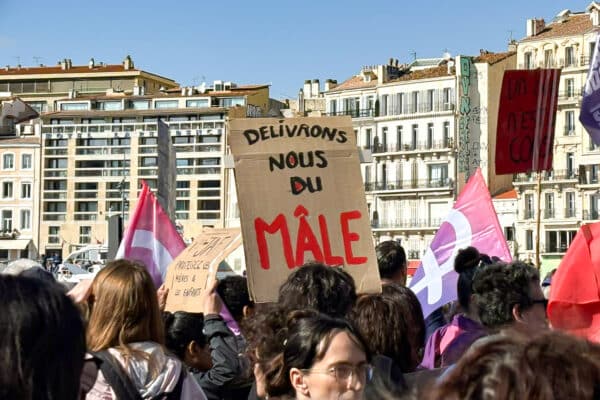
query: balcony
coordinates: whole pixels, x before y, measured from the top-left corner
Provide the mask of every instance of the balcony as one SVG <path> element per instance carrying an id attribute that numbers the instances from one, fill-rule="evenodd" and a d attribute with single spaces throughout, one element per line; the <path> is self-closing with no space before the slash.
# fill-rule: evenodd
<path id="1" fill-rule="evenodd" d="M 382 218 L 382 220 L 375 220 L 371 222 L 372 229 L 413 229 L 426 228 L 435 229 L 439 227 L 444 220 L 438 218 L 434 219 L 388 219 Z"/>
<path id="2" fill-rule="evenodd" d="M 555 218 L 555 210 L 553 209 L 544 209 L 543 212 L 543 218 L 546 219 L 551 219 Z"/>
<path id="3" fill-rule="evenodd" d="M 578 171 L 573 169 L 568 169 L 564 170 L 554 170 L 546 171 L 542 172 L 542 182 L 549 182 L 565 180 L 575 180 L 579 178 Z M 533 183 L 537 181 L 537 174 L 533 172 L 528 173 L 520 173 L 515 175 L 514 179 L 513 179 L 515 183 Z"/>
<path id="4" fill-rule="evenodd" d="M 576 128 L 573 124 L 573 126 L 565 126 L 563 132 L 565 137 L 566 136 L 575 136 L 576 134 Z"/>
<path id="5" fill-rule="evenodd" d="M 78 213 L 77 211 L 74 215 L 74 220 L 77 221 L 95 221 L 97 220 L 97 216 L 96 212 L 90 213 Z"/>
<path id="6" fill-rule="evenodd" d="M 524 212 L 523 213 L 522 218 L 526 220 L 535 218 L 535 212 L 534 210 L 526 209 L 522 211 Z"/>
<path id="7" fill-rule="evenodd" d="M 558 96 L 558 100 L 567 100 L 571 99 L 575 100 L 579 99 L 582 95 L 582 90 L 566 90 L 568 91 L 559 92 Z"/>
<path id="8" fill-rule="evenodd" d="M 443 178 L 441 179 L 411 180 L 401 181 L 377 182 L 369 182 L 365 183 L 365 191 L 369 192 L 376 191 L 393 191 L 404 190 L 427 189 L 443 188 L 450 189 L 454 182 L 449 178 Z"/>
<path id="9" fill-rule="evenodd" d="M 352 117 L 353 118 L 372 118 L 376 116 L 376 113 L 374 109 L 359 109 L 355 110 L 350 110 L 330 112 L 325 114 L 325 115 L 330 116 L 345 116 L 347 115 Z"/>
<path id="10" fill-rule="evenodd" d="M 589 221 L 590 220 L 596 220 L 600 219 L 600 214 L 598 210 L 584 210 L 583 213 L 583 220 Z"/>
<path id="11" fill-rule="evenodd" d="M 423 142 L 399 144 L 394 144 L 390 145 L 384 144 L 374 143 L 371 149 L 373 154 L 390 153 L 408 151 L 425 151 L 448 150 L 453 149 L 454 145 L 452 137 L 447 139 L 438 141 L 428 142 Z"/>
<path id="12" fill-rule="evenodd" d="M 572 208 L 566 208 L 564 211 L 564 217 L 567 218 L 575 218 L 576 216 L 576 209 Z"/>

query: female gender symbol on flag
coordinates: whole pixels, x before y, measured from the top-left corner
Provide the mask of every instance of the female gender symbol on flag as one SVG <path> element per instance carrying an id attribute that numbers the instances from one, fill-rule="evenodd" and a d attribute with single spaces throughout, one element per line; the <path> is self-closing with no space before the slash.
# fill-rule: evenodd
<path id="1" fill-rule="evenodd" d="M 422 259 L 421 263 L 412 280 L 410 287 L 417 296 L 423 309 L 425 318 L 439 307 L 457 299 L 456 287 L 458 275 L 454 270 L 454 259 L 459 249 L 474 245 L 481 253 L 491 256 L 497 256 L 502 260 L 508 262 L 512 259 L 481 171 L 478 168 L 461 192 L 453 208 L 434 237 L 432 242 Z"/>

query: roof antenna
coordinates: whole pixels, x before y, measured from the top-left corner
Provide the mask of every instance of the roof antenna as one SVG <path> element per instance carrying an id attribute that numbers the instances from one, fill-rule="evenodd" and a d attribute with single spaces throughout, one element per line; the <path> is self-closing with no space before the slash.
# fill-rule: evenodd
<path id="1" fill-rule="evenodd" d="M 416 60 L 417 58 L 417 54 L 415 50 L 411 50 L 409 54 L 413 57 L 413 60 Z"/>

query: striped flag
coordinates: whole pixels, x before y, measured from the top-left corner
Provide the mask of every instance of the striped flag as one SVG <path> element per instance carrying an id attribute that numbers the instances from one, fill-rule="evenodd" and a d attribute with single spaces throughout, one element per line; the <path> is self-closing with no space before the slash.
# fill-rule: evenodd
<path id="1" fill-rule="evenodd" d="M 121 258 L 143 262 L 146 266 L 152 277 L 156 286 L 159 287 L 164 281 L 168 267 L 172 261 L 186 246 L 174 225 L 155 197 L 146 183 L 142 181 L 142 190 L 129 224 L 124 234 L 115 258 Z"/>

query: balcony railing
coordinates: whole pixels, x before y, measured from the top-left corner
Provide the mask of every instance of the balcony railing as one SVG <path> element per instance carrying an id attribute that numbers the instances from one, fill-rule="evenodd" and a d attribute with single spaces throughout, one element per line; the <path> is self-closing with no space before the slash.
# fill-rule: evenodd
<path id="1" fill-rule="evenodd" d="M 600 215 L 599 211 L 595 210 L 584 210 L 583 213 L 583 220 L 596 220 L 600 219 Z"/>
<path id="2" fill-rule="evenodd" d="M 555 210 L 553 209 L 544 209 L 543 212 L 543 218 L 549 219 L 554 218 L 555 218 Z"/>
<path id="3" fill-rule="evenodd" d="M 559 92 L 558 97 L 559 100 L 574 99 L 578 99 L 582 94 L 582 90 L 566 90 L 568 91 Z"/>
<path id="4" fill-rule="evenodd" d="M 386 144 L 375 144 L 371 147 L 373 154 L 382 153 L 410 151 L 437 150 L 448 149 L 453 149 L 453 139 L 449 138 L 448 139 L 436 141 L 428 142 L 418 142 L 414 144 L 413 143 L 397 144 L 388 145 Z"/>
<path id="5" fill-rule="evenodd" d="M 365 118 L 374 117 L 376 113 L 374 109 L 357 109 L 355 110 L 354 109 L 350 110 L 338 111 L 326 113 L 326 115 L 331 116 L 345 116 L 347 115 L 352 117 L 353 118 Z"/>
<path id="6" fill-rule="evenodd" d="M 564 128 L 564 132 L 563 132 L 565 136 L 575 136 L 576 132 L 576 130 L 575 126 L 565 126 Z"/>
<path id="7" fill-rule="evenodd" d="M 415 180 L 399 181 L 377 182 L 369 182 L 365 183 L 365 191 L 383 191 L 387 190 L 391 191 L 396 190 L 402 190 L 434 188 L 444 188 L 451 187 L 453 182 L 450 178 L 443 178 L 441 179 Z"/>
<path id="8" fill-rule="evenodd" d="M 579 177 L 578 171 L 573 169 L 569 169 L 565 170 L 554 170 L 546 171 L 542 172 L 542 181 L 546 182 L 546 181 L 569 180 L 578 179 Z M 534 182 L 538 179 L 536 173 L 518 173 L 514 178 L 514 182 Z"/>
<path id="9" fill-rule="evenodd" d="M 523 219 L 533 219 L 535 216 L 535 212 L 536 211 L 532 210 L 525 209 L 523 212 Z"/>
<path id="10" fill-rule="evenodd" d="M 575 218 L 576 216 L 576 209 L 572 208 L 567 208 L 564 210 L 564 214 L 565 218 Z"/>
<path id="11" fill-rule="evenodd" d="M 379 229 L 377 228 L 386 229 L 399 229 L 422 228 L 436 228 L 440 226 L 442 222 L 442 219 L 393 219 L 389 220 L 384 218 L 379 220 L 372 221 L 371 224 L 372 228 Z"/>

